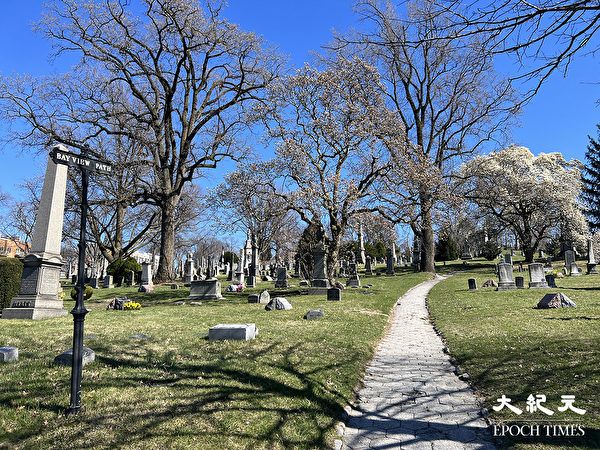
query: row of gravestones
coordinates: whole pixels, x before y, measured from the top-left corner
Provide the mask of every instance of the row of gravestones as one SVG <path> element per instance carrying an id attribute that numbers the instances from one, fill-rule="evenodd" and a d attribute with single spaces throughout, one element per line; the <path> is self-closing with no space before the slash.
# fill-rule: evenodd
<path id="1" fill-rule="evenodd" d="M 497 289 L 498 291 L 524 288 L 524 278 L 519 276 L 513 280 L 513 265 L 509 263 L 499 263 L 497 266 L 497 272 L 499 280 Z M 553 274 L 545 274 L 543 263 L 531 263 L 528 268 L 530 277 L 529 288 L 552 288 L 556 287 Z M 574 261 L 571 265 L 571 276 L 581 275 L 581 269 L 578 268 Z M 476 283 L 475 279 L 469 279 L 469 289 L 473 290 L 477 289 Z M 596 272 L 587 272 L 590 273 L 598 273 Z"/>

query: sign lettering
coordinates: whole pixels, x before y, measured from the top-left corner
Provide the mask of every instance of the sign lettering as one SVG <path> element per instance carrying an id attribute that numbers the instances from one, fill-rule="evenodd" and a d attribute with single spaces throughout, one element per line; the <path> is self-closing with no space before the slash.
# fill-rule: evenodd
<path id="1" fill-rule="evenodd" d="M 106 174 L 112 174 L 112 166 L 108 163 L 63 151 L 55 147 L 50 153 L 50 156 L 56 164 L 63 164 L 77 169 Z"/>

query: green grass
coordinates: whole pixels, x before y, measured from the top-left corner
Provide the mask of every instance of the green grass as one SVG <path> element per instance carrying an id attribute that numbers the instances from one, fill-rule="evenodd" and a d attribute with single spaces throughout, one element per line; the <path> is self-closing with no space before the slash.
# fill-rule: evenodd
<path id="1" fill-rule="evenodd" d="M 200 306 L 173 306 L 173 301 L 186 300 L 189 288 L 157 287 L 153 294 L 139 294 L 132 288 L 97 290 L 85 306 L 91 311 L 86 317 L 85 330 L 85 345 L 96 351 L 96 362 L 83 368 L 82 400 L 85 410 L 77 416 L 65 417 L 64 412 L 69 403 L 70 368 L 53 366 L 54 357 L 72 346 L 72 316 L 40 321 L 4 320 L 0 322 L 0 344 L 19 347 L 19 362 L 0 365 L 0 448 L 295 448 L 320 448 L 332 446 L 335 435 L 335 423 L 341 419 L 344 406 L 349 403 L 387 323 L 390 310 L 397 298 L 409 288 L 426 279 L 428 275 L 405 272 L 395 277 L 361 277 L 362 284 L 373 283 L 372 295 L 363 295 L 363 289 L 344 290 L 341 302 L 329 302 L 322 296 L 301 295 L 298 288 L 276 291 L 271 283 L 260 283 L 256 289 L 237 294 L 225 294 L 226 300 L 205 302 Z M 249 323 L 255 323 L 260 331 L 256 340 L 245 342 L 236 341 L 210 342 L 206 339 L 209 327 L 220 323 Z M 281 294 L 291 301 L 294 310 L 266 312 L 263 305 L 247 303 L 247 293 L 268 288 L 272 296 Z M 140 311 L 106 311 L 106 303 L 114 296 L 126 296 L 144 305 Z M 309 309 L 324 309 L 325 318 L 307 322 L 302 317 Z M 150 339 L 131 339 L 133 334 L 146 334 Z M 65 300 L 65 309 L 70 310 L 75 303 Z"/>
<path id="2" fill-rule="evenodd" d="M 498 280 L 490 268 L 483 267 L 476 270 L 458 274 L 439 284 L 432 290 L 428 302 L 433 320 L 446 339 L 451 352 L 463 370 L 469 373 L 472 381 L 486 401 L 486 405 L 493 423 L 512 423 L 518 420 L 541 424 L 556 420 L 560 423 L 580 424 L 585 427 L 586 437 L 570 439 L 546 439 L 538 438 L 503 441 L 507 447 L 522 449 L 543 448 L 600 448 L 600 395 L 600 275 L 556 279 L 558 289 L 532 289 L 498 292 L 491 288 L 480 288 L 486 279 Z M 534 309 L 538 302 L 547 292 L 563 292 L 577 304 L 576 308 L 554 309 Z M 531 394 L 544 394 L 548 398 L 544 406 L 556 411 L 552 418 L 540 412 L 532 414 L 525 410 L 527 397 Z M 559 413 L 556 408 L 562 405 L 560 399 L 563 394 L 576 395 L 575 406 L 587 410 L 586 415 L 580 416 L 570 411 Z M 520 417 L 505 409 L 499 412 L 493 411 L 492 407 L 499 404 L 495 401 L 503 394 L 512 399 L 512 403 L 524 411 Z M 476 277 L 479 290 L 470 292 L 467 288 L 467 278 Z M 523 275 L 527 286 L 528 274 L 515 272 L 515 276 Z"/>

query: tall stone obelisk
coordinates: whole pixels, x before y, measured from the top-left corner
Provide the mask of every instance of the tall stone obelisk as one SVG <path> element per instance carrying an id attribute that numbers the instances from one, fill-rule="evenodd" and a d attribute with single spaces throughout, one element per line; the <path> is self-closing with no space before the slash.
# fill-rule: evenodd
<path id="1" fill-rule="evenodd" d="M 67 176 L 67 165 L 56 164 L 49 158 L 45 175 L 39 207 L 35 222 L 30 253 L 25 256 L 22 278 L 18 296 L 12 299 L 9 308 L 5 308 L 2 312 L 2 319 L 42 319 L 67 315 L 62 299 L 58 299 L 58 291 L 62 261 L 60 254 L 61 246 Z M 59 145 L 60 150 L 68 151 L 64 146 Z"/>

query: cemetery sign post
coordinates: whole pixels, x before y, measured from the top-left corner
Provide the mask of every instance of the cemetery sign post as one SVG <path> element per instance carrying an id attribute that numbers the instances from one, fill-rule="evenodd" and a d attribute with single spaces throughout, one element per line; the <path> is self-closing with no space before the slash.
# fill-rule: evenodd
<path id="1" fill-rule="evenodd" d="M 79 155 L 64 151 L 55 146 L 50 153 L 50 156 L 56 164 L 61 164 L 81 170 L 81 203 L 80 234 L 78 246 L 79 251 L 78 260 L 78 279 L 76 289 L 77 295 L 75 307 L 71 312 L 74 321 L 72 364 L 71 381 L 71 394 L 70 405 L 65 415 L 77 414 L 81 409 L 82 352 L 83 348 L 83 333 L 85 316 L 88 312 L 84 305 L 85 283 L 86 226 L 88 203 L 87 199 L 89 172 L 112 174 L 112 166 L 108 163 L 89 158 L 87 148 Z"/>

